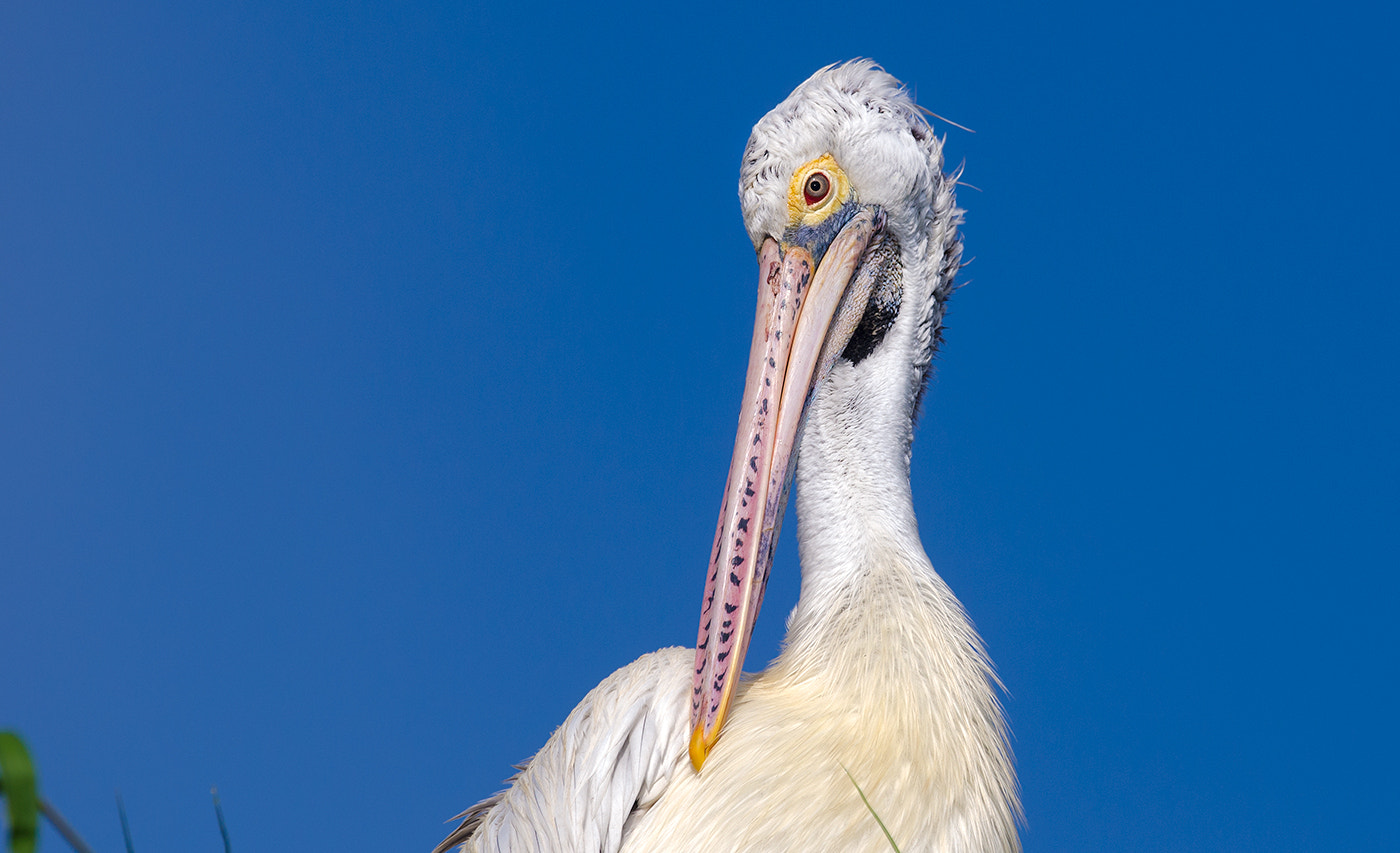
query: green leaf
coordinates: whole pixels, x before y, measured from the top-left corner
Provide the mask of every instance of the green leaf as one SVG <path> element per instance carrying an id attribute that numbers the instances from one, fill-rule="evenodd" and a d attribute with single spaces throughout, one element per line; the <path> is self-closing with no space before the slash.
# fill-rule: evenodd
<path id="1" fill-rule="evenodd" d="M 39 815 L 36 777 L 27 749 L 16 733 L 0 731 L 0 790 L 4 795 L 7 803 L 10 827 L 9 846 L 11 853 L 34 853 L 36 847 Z"/>

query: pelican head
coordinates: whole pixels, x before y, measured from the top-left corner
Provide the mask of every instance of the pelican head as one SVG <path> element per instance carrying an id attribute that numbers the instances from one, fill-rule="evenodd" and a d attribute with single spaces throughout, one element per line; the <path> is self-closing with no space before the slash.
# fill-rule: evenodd
<path id="1" fill-rule="evenodd" d="M 874 501 L 891 490 L 890 510 L 898 524 L 915 525 L 908 499 L 908 468 L 913 419 L 926 381 L 937 332 L 961 253 L 952 176 L 944 175 L 941 143 L 899 82 L 870 61 L 854 61 L 819 70 L 756 125 L 744 153 L 739 189 L 744 221 L 759 258 L 759 299 L 738 432 L 712 554 L 698 634 L 689 756 L 698 771 L 721 733 L 764 591 L 800 444 L 804 457 L 820 457 L 824 473 L 809 477 L 799 469 L 799 512 L 803 517 L 804 598 L 814 564 L 841 559 L 838 552 L 856 531 L 827 532 L 820 556 L 809 557 L 809 543 L 823 539 L 822 519 L 860 524 L 850 507 L 808 513 L 803 503 L 840 501 L 840 494 L 822 490 L 823 476 L 862 482 Z"/>

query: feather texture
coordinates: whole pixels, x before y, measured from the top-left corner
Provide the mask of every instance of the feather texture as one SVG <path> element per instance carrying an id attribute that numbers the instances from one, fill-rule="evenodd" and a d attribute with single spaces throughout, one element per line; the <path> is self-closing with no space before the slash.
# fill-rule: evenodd
<path id="1" fill-rule="evenodd" d="M 954 177 L 943 173 L 942 144 L 903 87 L 871 61 L 859 60 L 819 70 L 755 126 L 741 165 L 739 193 L 746 226 L 756 248 L 792 232 L 788 185 L 803 165 L 827 155 L 845 172 L 857 203 L 886 217 L 877 260 L 883 273 L 869 339 L 833 365 L 807 399 L 795 473 L 802 588 L 781 654 L 768 670 L 740 684 L 721 738 L 698 774 L 685 759 L 694 655 L 671 648 L 645 657 L 609 677 L 586 698 L 506 791 L 464 813 L 466 820 L 438 851 L 461 841 L 472 851 L 596 850 L 641 853 L 810 850 L 886 851 L 890 843 L 860 795 L 861 791 L 905 853 L 1015 853 L 1020 806 L 996 677 L 980 640 L 956 597 L 932 568 L 919 537 L 908 480 L 913 428 L 961 255 Z"/>
<path id="2" fill-rule="evenodd" d="M 691 649 L 667 648 L 644 656 L 609 676 L 584 698 L 542 748 L 510 781 L 508 788 L 457 816 L 464 822 L 438 846 L 435 853 L 442 853 L 461 843 L 465 851 L 515 851 L 521 853 L 619 851 L 628 823 L 646 814 L 683 762 L 687 748 Z"/>

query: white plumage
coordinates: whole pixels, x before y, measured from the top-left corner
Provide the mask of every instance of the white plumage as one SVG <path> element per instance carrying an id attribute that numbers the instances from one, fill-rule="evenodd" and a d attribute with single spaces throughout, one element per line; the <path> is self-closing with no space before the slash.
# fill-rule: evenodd
<path id="1" fill-rule="evenodd" d="M 903 851 L 1019 851 L 1015 778 L 990 664 L 959 602 L 932 568 L 919 539 L 908 482 L 913 423 L 961 249 L 952 177 L 942 173 L 941 144 L 897 81 L 868 61 L 823 68 L 757 124 L 745 153 L 739 184 L 743 215 L 761 262 L 760 307 L 744 409 L 702 617 L 699 652 L 666 648 L 622 668 L 589 693 L 504 793 L 473 808 L 439 851 L 461 842 L 471 851 L 667 851 L 890 850 L 872 807 Z M 782 652 L 771 667 L 734 688 L 725 666 L 737 672 L 761 595 L 790 469 L 784 449 L 784 429 L 800 447 L 795 471 L 802 588 Z M 764 386 L 784 382 L 784 366 L 771 357 L 779 310 L 811 311 L 830 282 L 837 282 L 829 326 L 794 320 L 790 339 L 816 333 L 814 367 L 798 369 L 801 340 L 792 341 L 792 391 L 780 402 Z M 735 509 L 765 476 L 771 465 L 767 507 Z"/>

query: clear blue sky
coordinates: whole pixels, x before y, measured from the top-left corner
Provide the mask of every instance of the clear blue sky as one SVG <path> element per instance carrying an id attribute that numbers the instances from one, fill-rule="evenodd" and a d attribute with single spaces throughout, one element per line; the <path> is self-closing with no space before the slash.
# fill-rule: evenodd
<path id="1" fill-rule="evenodd" d="M 254 3 L 8 3 L 0 13 L 0 719 L 29 738 L 47 793 L 101 851 L 123 849 L 112 791 L 123 791 L 139 853 L 220 849 L 207 789 L 220 786 L 236 851 L 427 850 L 445 834 L 444 820 L 492 790 L 606 673 L 659 646 L 692 643 L 743 377 L 757 276 L 734 196 L 739 157 L 751 125 L 818 66 L 857 55 L 877 58 L 933 110 L 977 131 L 947 130 L 950 161 L 965 161 L 968 267 L 915 446 L 914 485 L 926 549 L 975 619 L 1006 683 L 1032 851 L 1367 850 L 1395 843 L 1399 480 L 1396 14 L 1346 4 L 1112 3 L 1083 6 L 865 3 L 615 10 L 518 4 Z M 774 655 L 799 577 L 790 523 L 749 660 L 755 668 Z"/>

